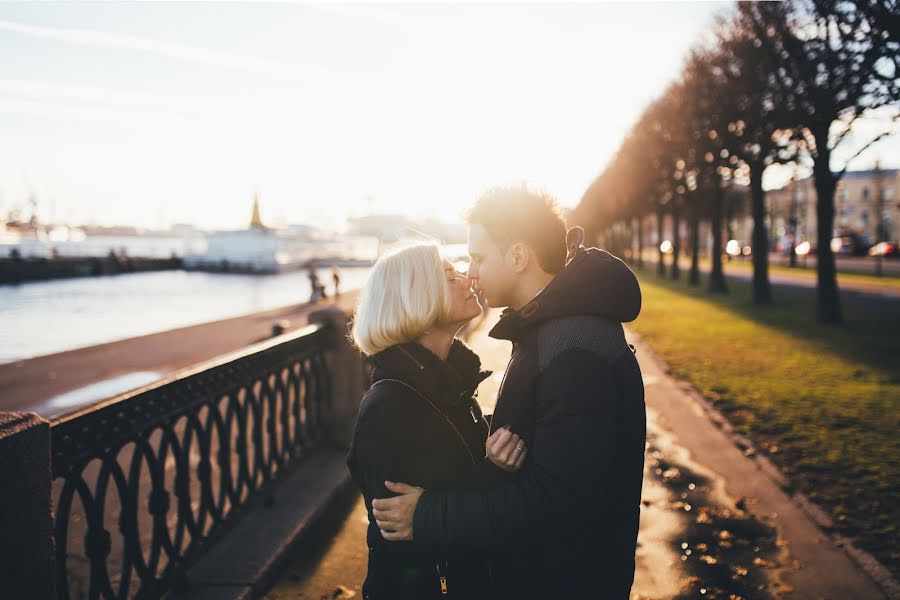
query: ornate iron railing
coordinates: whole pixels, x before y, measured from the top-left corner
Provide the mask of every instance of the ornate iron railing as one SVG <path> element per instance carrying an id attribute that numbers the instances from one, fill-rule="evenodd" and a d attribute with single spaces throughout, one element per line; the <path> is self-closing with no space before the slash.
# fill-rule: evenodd
<path id="1" fill-rule="evenodd" d="M 330 395 L 325 352 L 330 332 L 327 326 L 312 326 L 204 364 L 161 381 L 51 422 L 57 592 L 58 598 L 158 598 L 174 587 L 210 543 L 253 501 L 266 501 L 272 482 L 323 437 Z"/>

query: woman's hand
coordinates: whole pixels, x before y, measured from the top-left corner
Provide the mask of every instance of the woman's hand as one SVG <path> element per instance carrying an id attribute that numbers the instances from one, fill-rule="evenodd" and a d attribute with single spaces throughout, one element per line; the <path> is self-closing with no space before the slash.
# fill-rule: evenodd
<path id="1" fill-rule="evenodd" d="M 487 439 L 486 446 L 487 457 L 500 468 L 509 472 L 514 472 L 520 469 L 524 463 L 527 453 L 527 449 L 524 442 L 517 435 L 512 433 L 507 426 L 497 430 Z"/>

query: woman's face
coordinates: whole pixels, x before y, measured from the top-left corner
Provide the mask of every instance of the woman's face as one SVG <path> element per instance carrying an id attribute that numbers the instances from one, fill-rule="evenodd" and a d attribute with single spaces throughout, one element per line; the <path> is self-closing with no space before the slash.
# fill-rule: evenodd
<path id="1" fill-rule="evenodd" d="M 450 291 L 451 300 L 450 323 L 454 325 L 462 325 L 481 314 L 482 309 L 472 289 L 472 280 L 457 271 L 450 261 L 444 260 L 444 269 Z"/>

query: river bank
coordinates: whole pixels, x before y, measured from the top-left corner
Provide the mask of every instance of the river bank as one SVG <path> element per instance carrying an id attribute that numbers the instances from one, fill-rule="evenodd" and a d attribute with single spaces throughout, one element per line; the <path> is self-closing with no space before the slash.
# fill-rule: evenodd
<path id="1" fill-rule="evenodd" d="M 315 303 L 301 303 L 244 315 L 31 358 L 0 365 L 0 411 L 33 411 L 47 418 L 151 382 L 171 372 L 266 339 L 272 335 L 273 326 L 280 325 L 286 332 L 308 325 L 308 315 L 315 310 L 334 304 L 347 311 L 352 310 L 357 292 L 348 292 L 335 299 L 331 298 Z"/>

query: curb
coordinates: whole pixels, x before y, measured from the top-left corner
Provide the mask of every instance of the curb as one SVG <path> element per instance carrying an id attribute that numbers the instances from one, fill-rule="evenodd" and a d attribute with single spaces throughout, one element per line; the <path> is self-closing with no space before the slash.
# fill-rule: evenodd
<path id="1" fill-rule="evenodd" d="M 356 491 L 345 465 L 343 451 L 324 451 L 309 457 L 273 489 L 274 502 L 270 504 L 260 502 L 244 517 L 187 572 L 187 586 L 171 596 L 178 600 L 251 600 L 262 597 L 282 571 L 292 553 L 304 543 L 315 529 L 337 511 L 344 509 L 351 494 L 355 497 Z"/>
<path id="2" fill-rule="evenodd" d="M 265 571 L 252 587 L 252 598 L 261 598 L 273 585 L 289 562 L 291 555 L 306 543 L 307 537 L 312 535 L 316 529 L 333 518 L 337 515 L 349 514 L 349 510 L 352 505 L 348 503 L 348 498 L 354 502 L 359 492 L 348 473 L 345 479 L 333 487 L 327 498 L 315 509 L 301 528 L 294 532 L 292 539 L 273 556 Z"/>
<path id="3" fill-rule="evenodd" d="M 900 582 L 893 578 L 889 570 L 871 554 L 855 546 L 850 539 L 833 532 L 834 522 L 830 516 L 824 509 L 813 502 L 804 494 L 797 492 L 787 476 L 769 459 L 757 450 L 751 440 L 735 431 L 734 427 L 720 411 L 688 382 L 674 377 L 668 363 L 648 345 L 644 344 L 640 348 L 661 365 L 666 375 L 674 381 L 679 389 L 688 395 L 702 408 L 709 419 L 720 429 L 728 435 L 743 454 L 754 461 L 760 470 L 788 495 L 792 503 L 808 516 L 821 531 L 822 535 L 840 549 L 859 567 L 868 575 L 890 600 L 900 600 Z M 629 328 L 628 335 L 636 342 L 640 342 L 642 337 Z"/>

